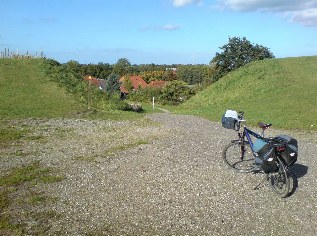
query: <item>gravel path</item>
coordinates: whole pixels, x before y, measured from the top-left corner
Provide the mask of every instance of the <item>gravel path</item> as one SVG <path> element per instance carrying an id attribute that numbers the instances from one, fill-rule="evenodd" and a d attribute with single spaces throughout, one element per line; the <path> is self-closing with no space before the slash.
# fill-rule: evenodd
<path id="1" fill-rule="evenodd" d="M 294 137 L 299 139 L 299 161 L 292 167 L 294 188 L 289 198 L 281 199 L 271 191 L 265 181 L 257 190 L 253 190 L 263 179 L 263 174 L 245 174 L 237 173 L 225 166 L 221 158 L 222 147 L 235 137 L 235 132 L 222 128 L 220 124 L 196 117 L 163 113 L 146 115 L 151 121 L 134 122 L 128 121 L 121 122 L 74 120 L 26 120 L 21 126 L 33 127 L 34 131 L 33 136 L 38 138 L 2 151 L 1 156 L 0 170 L 5 171 L 15 166 L 38 160 L 44 165 L 54 168 L 62 175 L 66 177 L 63 181 L 52 184 L 40 184 L 36 187 L 54 199 L 59 199 L 38 210 L 59 212 L 59 217 L 55 217 L 45 223 L 50 226 L 46 235 L 310 235 L 317 235 L 317 174 L 316 159 L 317 149 L 316 134 L 305 135 L 292 133 Z M 20 220 L 32 225 L 40 222 L 31 222 L 22 215 Z M 23 157 L 11 158 L 17 151 L 24 153 Z M 270 134 L 280 133 L 273 130 Z"/>

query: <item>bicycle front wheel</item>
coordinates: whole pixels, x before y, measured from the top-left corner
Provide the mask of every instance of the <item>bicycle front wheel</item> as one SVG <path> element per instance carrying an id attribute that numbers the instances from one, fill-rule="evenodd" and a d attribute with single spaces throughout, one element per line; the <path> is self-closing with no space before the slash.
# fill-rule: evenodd
<path id="1" fill-rule="evenodd" d="M 287 169 L 282 161 L 278 158 L 277 159 L 278 170 L 277 172 L 269 173 L 268 175 L 269 179 L 269 183 L 273 191 L 279 195 L 283 198 L 287 196 L 289 194 L 290 186 L 290 181 L 288 169 Z"/>
<path id="2" fill-rule="evenodd" d="M 236 141 L 238 142 L 232 142 L 227 145 L 224 149 L 222 153 L 222 157 L 225 163 L 230 167 L 234 169 L 239 172 L 243 172 L 245 173 L 254 171 L 257 168 L 255 164 L 254 156 L 249 143 L 245 140 L 243 143 Z"/>

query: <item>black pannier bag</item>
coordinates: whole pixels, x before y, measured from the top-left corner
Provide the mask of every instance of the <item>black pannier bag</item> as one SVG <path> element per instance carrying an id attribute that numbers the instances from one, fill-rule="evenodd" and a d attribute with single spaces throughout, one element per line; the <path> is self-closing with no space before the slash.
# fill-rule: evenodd
<path id="1" fill-rule="evenodd" d="M 225 114 L 222 117 L 222 125 L 224 128 L 231 129 L 235 129 L 236 124 L 238 117 L 238 115 L 236 111 L 231 110 L 227 110 Z"/>
<path id="2" fill-rule="evenodd" d="M 297 161 L 298 153 L 298 143 L 296 139 L 291 137 L 287 135 L 279 135 L 281 136 L 277 136 L 277 138 L 278 142 L 284 144 L 285 146 L 285 150 L 286 151 L 282 152 L 282 156 L 284 159 L 287 166 L 291 166 L 292 165 Z"/>
<path id="3" fill-rule="evenodd" d="M 269 143 L 268 143 L 262 139 L 257 139 L 254 143 L 254 150 L 256 153 L 256 155 L 255 159 L 256 165 L 260 166 L 260 167 L 265 173 L 269 173 L 274 172 L 277 170 L 277 164 L 276 166 L 274 147 Z"/>

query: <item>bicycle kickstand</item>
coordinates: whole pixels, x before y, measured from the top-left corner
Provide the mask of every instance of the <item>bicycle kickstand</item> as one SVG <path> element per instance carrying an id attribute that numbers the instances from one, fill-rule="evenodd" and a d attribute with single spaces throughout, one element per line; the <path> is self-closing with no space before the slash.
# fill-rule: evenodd
<path id="1" fill-rule="evenodd" d="M 265 175 L 265 177 L 263 179 L 253 190 L 257 190 L 261 184 L 262 184 L 269 179 L 268 175 Z"/>

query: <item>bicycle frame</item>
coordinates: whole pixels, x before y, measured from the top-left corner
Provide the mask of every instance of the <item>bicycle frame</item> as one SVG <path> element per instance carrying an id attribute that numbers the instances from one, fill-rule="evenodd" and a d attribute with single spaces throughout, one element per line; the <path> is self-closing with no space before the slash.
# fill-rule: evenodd
<path id="1" fill-rule="evenodd" d="M 250 136 L 251 135 L 257 138 L 261 139 L 264 137 L 262 136 L 257 133 L 256 133 L 253 131 L 245 127 L 244 126 L 244 130 L 243 132 L 245 133 L 245 137 L 246 136 L 252 150 L 253 152 L 253 143 Z"/>
<path id="2" fill-rule="evenodd" d="M 254 150 L 254 147 L 253 142 L 251 138 L 251 136 L 253 136 L 259 139 L 263 139 L 263 134 L 261 135 L 251 130 L 244 125 L 243 130 L 242 132 L 238 132 L 239 140 L 242 144 L 243 142 L 245 137 L 247 138 L 248 142 L 250 145 L 250 147 L 254 156 L 256 157 Z"/>
<path id="3" fill-rule="evenodd" d="M 251 149 L 254 156 L 256 159 L 257 155 L 256 152 L 254 150 L 254 145 L 252 140 L 251 137 L 252 136 L 259 139 L 264 139 L 264 130 L 261 135 L 251 130 L 244 125 L 243 130 L 242 132 L 238 132 L 239 140 L 240 143 L 244 143 L 245 137 L 246 137 Z M 275 156 L 281 160 L 281 161 L 285 162 L 284 158 L 279 154 L 285 150 L 285 146 L 278 146 L 274 145 L 273 143 L 273 146 L 275 146 L 276 153 L 277 155 Z M 242 149 L 240 150 L 244 151 L 244 147 L 242 145 L 241 147 Z M 242 159 L 243 157 L 243 153 L 241 157 Z M 287 169 L 287 166 L 286 167 Z"/>

